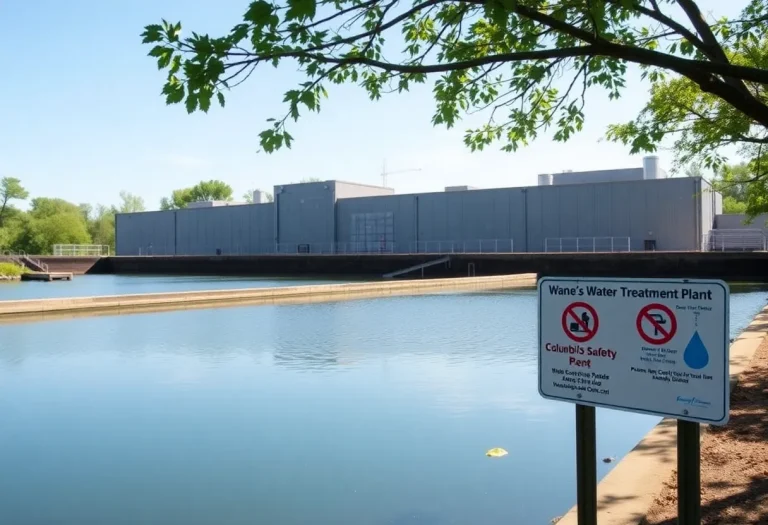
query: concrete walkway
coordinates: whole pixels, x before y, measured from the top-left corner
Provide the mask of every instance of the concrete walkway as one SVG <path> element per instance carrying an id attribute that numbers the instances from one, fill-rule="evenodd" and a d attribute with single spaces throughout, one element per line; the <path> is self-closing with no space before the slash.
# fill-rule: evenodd
<path id="1" fill-rule="evenodd" d="M 56 316 L 71 316 L 75 314 L 117 314 L 141 311 L 159 311 L 232 305 L 271 303 L 271 304 L 337 300 L 459 291 L 499 290 L 508 289 L 533 288 L 536 284 L 536 274 L 519 274 L 501 276 L 436 279 L 302 286 L 162 293 L 39 299 L 8 301 L 0 301 L 0 321 L 35 320 L 47 319 Z"/>

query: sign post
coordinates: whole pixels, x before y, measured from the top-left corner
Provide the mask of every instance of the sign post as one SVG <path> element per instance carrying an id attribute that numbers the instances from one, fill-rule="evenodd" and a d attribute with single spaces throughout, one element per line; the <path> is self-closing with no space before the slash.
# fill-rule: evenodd
<path id="1" fill-rule="evenodd" d="M 700 423 L 678 420 L 677 425 L 677 451 L 678 473 L 678 525 L 699 525 L 701 521 L 700 470 Z"/>
<path id="2" fill-rule="evenodd" d="M 728 313 L 729 293 L 727 285 L 718 280 L 674 279 L 609 279 L 544 277 L 539 280 L 539 392 L 545 398 L 575 403 L 577 443 L 577 505 L 579 525 L 595 525 L 597 521 L 596 496 L 595 406 L 669 417 L 678 420 L 678 511 L 680 525 L 700 525 L 700 422 L 722 426 L 728 421 L 730 396 L 728 351 L 729 341 Z"/>
<path id="3" fill-rule="evenodd" d="M 597 525 L 597 478 L 596 467 L 597 463 L 596 450 L 596 436 L 595 407 L 575 404 L 576 416 L 576 445 L 577 487 L 577 525 Z"/>

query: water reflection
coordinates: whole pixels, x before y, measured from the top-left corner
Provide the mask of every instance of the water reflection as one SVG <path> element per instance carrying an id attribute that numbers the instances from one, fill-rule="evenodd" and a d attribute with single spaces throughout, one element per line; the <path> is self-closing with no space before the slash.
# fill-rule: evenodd
<path id="1" fill-rule="evenodd" d="M 84 523 L 190 525 L 250 525 L 254 523 L 364 525 L 545 523 L 574 504 L 573 406 L 540 399 L 536 387 L 536 298 L 534 292 L 404 297 L 304 305 L 243 307 L 91 318 L 0 326 L 0 467 L 14 475 L 0 476 L 0 523 L 80 525 Z M 623 456 L 659 418 L 598 409 L 598 456 Z M 732 297 L 733 329 L 744 325 L 766 301 L 762 292 Z M 508 458 L 488 461 L 483 452 L 497 445 L 510 451 Z M 613 467 L 600 463 L 601 477 Z"/>

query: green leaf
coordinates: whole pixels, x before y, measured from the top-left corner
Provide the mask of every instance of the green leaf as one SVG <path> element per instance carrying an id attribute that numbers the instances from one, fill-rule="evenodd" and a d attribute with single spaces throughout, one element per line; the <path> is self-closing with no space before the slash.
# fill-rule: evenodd
<path id="1" fill-rule="evenodd" d="M 223 94 L 224 93 L 218 92 L 217 94 L 217 98 L 219 103 L 222 108 L 225 107 L 225 98 Z"/>
<path id="2" fill-rule="evenodd" d="M 177 55 L 173 57 L 173 59 L 169 73 L 170 74 L 172 75 L 178 72 L 181 66 L 182 61 L 182 57 L 181 55 Z"/>
<path id="3" fill-rule="evenodd" d="M 152 48 L 148 54 L 149 56 L 156 57 L 161 57 L 169 52 L 173 52 L 173 50 L 167 46 L 157 45 Z"/>
<path id="4" fill-rule="evenodd" d="M 244 16 L 244 21 L 253 23 L 256 27 L 262 27 L 269 24 L 271 16 L 273 12 L 273 6 L 269 3 L 263 0 L 256 0 L 250 4 L 250 5 Z"/>
<path id="5" fill-rule="evenodd" d="M 212 95 L 210 91 L 206 90 L 200 90 L 198 98 L 199 106 L 200 110 L 207 113 L 210 108 Z"/>
<path id="6" fill-rule="evenodd" d="M 163 69 L 169 66 L 173 57 L 173 53 L 172 50 L 167 50 L 169 51 L 158 58 L 158 69 Z"/>
<path id="7" fill-rule="evenodd" d="M 186 100 L 186 108 L 187 112 L 191 114 L 197 109 L 198 105 L 198 98 L 197 94 L 193 93 L 189 93 Z"/>
<path id="8" fill-rule="evenodd" d="M 184 99 L 185 91 L 184 85 L 175 77 L 171 76 L 162 91 L 166 96 L 166 104 L 175 104 L 180 102 Z"/>
<path id="9" fill-rule="evenodd" d="M 144 31 L 141 35 L 143 44 L 152 43 L 162 41 L 162 33 L 163 29 L 161 25 L 156 24 L 146 25 Z"/>
<path id="10" fill-rule="evenodd" d="M 316 13 L 316 0 L 287 0 L 287 4 L 289 8 L 286 13 L 285 18 L 287 20 L 297 20 L 301 21 L 314 18 Z"/>

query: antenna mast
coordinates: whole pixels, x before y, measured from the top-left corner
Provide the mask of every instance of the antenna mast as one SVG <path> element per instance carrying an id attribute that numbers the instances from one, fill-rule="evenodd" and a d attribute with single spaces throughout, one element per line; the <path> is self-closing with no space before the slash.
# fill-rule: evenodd
<path id="1" fill-rule="evenodd" d="M 382 164 L 382 170 L 381 174 L 382 182 L 383 187 L 387 188 L 388 179 L 388 175 L 403 173 L 410 172 L 421 171 L 421 168 L 415 168 L 392 171 L 388 172 L 386 165 L 386 158 Z"/>

